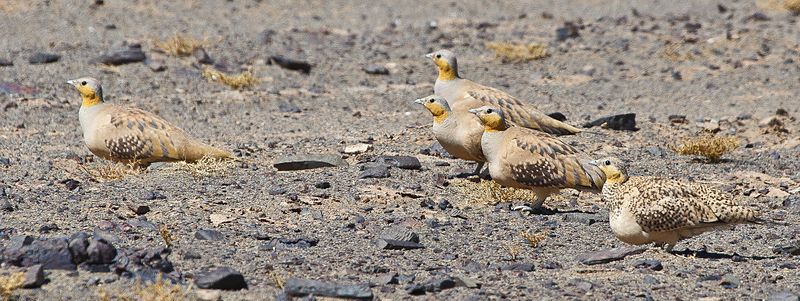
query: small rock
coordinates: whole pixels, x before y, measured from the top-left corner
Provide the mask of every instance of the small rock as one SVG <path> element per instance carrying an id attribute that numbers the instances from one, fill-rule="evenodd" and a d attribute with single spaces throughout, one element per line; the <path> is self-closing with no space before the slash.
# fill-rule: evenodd
<path id="1" fill-rule="evenodd" d="M 377 164 L 367 168 L 362 171 L 358 178 L 360 179 L 375 178 L 386 178 L 390 177 L 389 166 L 384 164 Z"/>
<path id="2" fill-rule="evenodd" d="M 457 287 L 458 286 L 469 288 L 480 288 L 482 284 L 473 279 L 465 276 L 455 276 L 454 279 L 456 283 Z"/>
<path id="3" fill-rule="evenodd" d="M 403 241 L 387 239 L 378 239 L 376 242 L 376 246 L 380 249 L 393 250 L 397 250 L 418 249 L 425 247 L 421 244 L 409 241 Z"/>
<path id="4" fill-rule="evenodd" d="M 22 286 L 24 288 L 37 288 L 43 285 L 45 281 L 44 269 L 41 264 L 39 264 L 28 267 L 24 275 L 24 280 Z"/>
<path id="5" fill-rule="evenodd" d="M 229 267 L 220 267 L 210 271 L 198 273 L 195 277 L 195 284 L 200 288 L 207 289 L 236 290 L 247 289 L 248 286 L 243 275 L 234 269 Z"/>
<path id="6" fill-rule="evenodd" d="M 634 262 L 634 266 L 635 268 L 644 269 L 649 269 L 655 271 L 661 271 L 663 268 L 662 264 L 660 261 L 653 259 L 640 259 Z"/>
<path id="7" fill-rule="evenodd" d="M 449 208 L 453 208 L 453 207 L 448 200 L 441 200 L 438 204 L 438 208 L 441 210 L 446 210 Z"/>
<path id="8" fill-rule="evenodd" d="M 343 284 L 304 279 L 294 278 L 289 278 L 284 285 L 284 293 L 293 297 L 303 297 L 311 295 L 316 296 L 337 298 L 350 299 L 361 299 L 370 300 L 374 298 L 372 291 L 368 284 Z"/>
<path id="9" fill-rule="evenodd" d="M 393 272 L 389 272 L 391 273 L 385 273 L 374 278 L 373 277 L 372 283 L 376 285 L 380 285 L 397 284 L 399 283 L 398 278 L 398 274 Z"/>
<path id="10" fill-rule="evenodd" d="M 630 255 L 641 254 L 647 249 L 644 247 L 620 247 L 618 248 L 608 249 L 595 252 L 585 253 L 577 256 L 576 259 L 583 264 L 588 265 L 592 265 L 606 263 L 614 261 L 621 260 Z"/>
<path id="11" fill-rule="evenodd" d="M 740 281 L 736 276 L 729 274 L 726 275 L 722 277 L 720 285 L 727 289 L 734 289 L 739 287 L 741 282 Z"/>
<path id="12" fill-rule="evenodd" d="M 381 239 L 393 240 L 414 242 L 415 243 L 419 243 L 420 241 L 418 234 L 403 226 L 395 225 L 383 230 L 378 237 Z"/>
<path id="13" fill-rule="evenodd" d="M 668 119 L 671 123 L 687 123 L 687 120 L 685 115 L 670 115 L 669 114 Z"/>
<path id="14" fill-rule="evenodd" d="M 346 154 L 357 154 L 364 153 L 368 151 L 372 150 L 373 146 L 370 144 L 358 143 L 360 144 L 349 145 L 345 147 L 343 152 Z"/>
<path id="15" fill-rule="evenodd" d="M 580 36 L 579 29 L 580 31 L 580 27 L 572 22 L 565 22 L 564 25 L 556 29 L 556 41 L 564 41 L 572 38 L 576 38 Z"/>
<path id="16" fill-rule="evenodd" d="M 563 114 L 559 112 L 556 112 L 548 114 L 548 116 L 559 121 L 563 122 L 567 120 L 567 117 Z"/>
<path id="17" fill-rule="evenodd" d="M 140 204 L 135 204 L 131 203 L 127 205 L 129 209 L 133 212 L 138 215 L 143 215 L 149 212 L 150 212 L 150 208 L 148 205 Z"/>
<path id="18" fill-rule="evenodd" d="M 4 261 L 17 266 L 29 267 L 38 264 L 42 264 L 45 269 L 75 270 L 76 266 L 73 262 L 66 238 L 53 238 L 44 240 L 32 239 L 28 244 L 22 243 L 13 243 L 5 248 L 2 253 L 2 257 Z"/>
<path id="19" fill-rule="evenodd" d="M 596 71 L 596 69 L 594 66 L 590 65 L 586 65 L 581 69 L 581 73 L 590 77 L 594 75 Z"/>
<path id="20" fill-rule="evenodd" d="M 11 160 L 9 158 L 1 157 L 0 158 L 0 166 L 2 166 L 7 167 L 11 165 Z"/>
<path id="21" fill-rule="evenodd" d="M 106 240 L 102 238 L 95 237 L 90 240 L 88 245 L 86 249 L 87 253 L 87 263 L 94 264 L 108 264 L 113 262 L 117 254 L 117 250 L 111 243 Z"/>
<path id="22" fill-rule="evenodd" d="M 73 262 L 80 263 L 85 262 L 88 258 L 88 253 L 87 249 L 89 245 L 88 238 L 88 234 L 81 232 L 73 234 L 70 238 L 68 245 L 69 250 L 72 255 Z"/>
<path id="23" fill-rule="evenodd" d="M 194 49 L 192 54 L 197 61 L 198 63 L 206 65 L 213 64 L 214 64 L 214 61 L 207 53 L 204 48 L 199 47 Z"/>
<path id="24" fill-rule="evenodd" d="M 794 255 L 792 256 L 800 255 L 800 240 L 796 240 L 794 241 L 783 245 L 779 245 L 773 248 L 772 250 L 774 254 L 783 255 Z"/>
<path id="25" fill-rule="evenodd" d="M 623 114 L 609 116 L 600 118 L 594 121 L 587 123 L 582 126 L 585 128 L 590 128 L 596 126 L 603 126 L 615 130 L 637 131 L 635 118 L 637 114 L 633 113 L 629 113 Z"/>
<path id="26" fill-rule="evenodd" d="M 302 111 L 298 106 L 291 102 L 283 101 L 282 101 L 278 103 L 278 110 L 283 113 L 301 113 Z"/>
<path id="27" fill-rule="evenodd" d="M 6 199 L 0 199 L 0 211 L 10 212 L 14 211 L 14 208 L 10 201 Z"/>
<path id="28" fill-rule="evenodd" d="M 453 158 L 438 142 L 434 142 L 430 147 L 424 148 L 420 150 L 420 154 L 431 156 L 435 156 L 443 158 Z"/>
<path id="29" fill-rule="evenodd" d="M 800 296 L 789 291 L 782 291 L 784 292 L 780 292 L 774 293 L 772 294 L 767 297 L 766 301 L 800 301 Z"/>
<path id="30" fill-rule="evenodd" d="M 120 65 L 146 61 L 146 56 L 139 44 L 135 44 L 131 45 L 126 45 L 126 47 L 118 49 L 113 49 L 106 53 L 90 61 L 91 64 Z"/>
<path id="31" fill-rule="evenodd" d="M 166 65 L 164 61 L 160 59 L 146 59 L 145 64 L 154 72 L 161 72 L 166 70 Z"/>
<path id="32" fill-rule="evenodd" d="M 0 58 L 0 67 L 14 66 L 13 65 L 13 61 L 4 58 Z"/>
<path id="33" fill-rule="evenodd" d="M 529 263 L 513 263 L 511 264 L 505 265 L 500 267 L 500 270 L 507 271 L 518 271 L 529 272 L 534 271 L 535 268 L 533 264 Z"/>
<path id="34" fill-rule="evenodd" d="M 330 167 L 345 166 L 348 164 L 338 155 L 320 155 L 310 154 L 308 155 L 301 155 L 287 156 L 279 158 L 273 163 L 273 167 L 280 171 L 288 171 L 310 169 L 325 167 Z"/>
<path id="35" fill-rule="evenodd" d="M 752 21 L 769 21 L 770 19 L 767 15 L 761 12 L 756 12 L 744 18 L 742 21 L 744 23 Z"/>
<path id="36" fill-rule="evenodd" d="M 311 64 L 305 61 L 287 58 L 283 56 L 279 55 L 273 55 L 270 60 L 285 69 L 300 71 L 307 74 L 311 71 L 312 67 Z"/>
<path id="37" fill-rule="evenodd" d="M 367 74 L 380 75 L 387 75 L 390 73 L 388 68 L 384 66 L 378 65 L 370 65 L 363 68 L 363 69 Z"/>
<path id="38" fill-rule="evenodd" d="M 421 165 L 420 161 L 416 157 L 410 156 L 380 156 L 375 159 L 375 162 L 379 163 L 383 163 L 402 169 L 406 169 L 417 170 L 421 169 Z"/>
<path id="39" fill-rule="evenodd" d="M 38 232 L 44 234 L 48 233 L 52 231 L 56 231 L 59 230 L 59 227 L 54 223 L 43 224 L 39 229 Z"/>
<path id="40" fill-rule="evenodd" d="M 652 155 L 658 157 L 664 157 L 665 153 L 663 149 L 661 147 L 655 146 L 650 146 L 645 149 Z"/>
<path id="41" fill-rule="evenodd" d="M 146 201 L 159 200 L 167 199 L 167 197 L 157 191 L 148 191 L 143 195 L 141 199 Z"/>
<path id="42" fill-rule="evenodd" d="M 201 240 L 220 241 L 225 239 L 224 235 L 220 232 L 216 230 L 204 229 L 202 229 L 195 232 L 195 238 Z"/>
<path id="43" fill-rule="evenodd" d="M 52 63 L 58 61 L 61 57 L 60 55 L 52 54 L 51 53 L 37 52 L 32 55 L 28 60 L 30 64 L 43 64 Z"/>
<path id="44" fill-rule="evenodd" d="M 319 182 L 315 183 L 315 187 L 319 189 L 327 189 L 331 187 L 331 186 L 330 182 L 324 181 Z"/>
<path id="45" fill-rule="evenodd" d="M 789 196 L 790 194 L 778 188 L 774 187 L 769 187 L 767 192 L 766 195 L 768 197 L 773 197 L 781 199 Z"/>
<path id="46" fill-rule="evenodd" d="M 61 183 L 65 185 L 65 186 L 69 191 L 73 191 L 78 188 L 79 188 L 81 184 L 79 181 L 72 179 L 66 179 L 61 181 Z"/>

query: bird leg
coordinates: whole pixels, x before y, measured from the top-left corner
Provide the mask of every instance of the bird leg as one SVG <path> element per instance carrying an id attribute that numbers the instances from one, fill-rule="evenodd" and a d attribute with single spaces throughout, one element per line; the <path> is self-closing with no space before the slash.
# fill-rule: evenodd
<path id="1" fill-rule="evenodd" d="M 527 212 L 533 214 L 544 214 L 548 211 L 542 206 L 548 195 L 549 194 L 536 193 L 535 196 L 534 203 L 530 206 L 524 205 L 516 206 L 511 209 L 514 211 Z"/>
<path id="2" fill-rule="evenodd" d="M 485 164 L 485 162 L 478 162 L 476 169 L 474 170 L 472 174 L 475 175 L 480 175 L 482 169 Z"/>

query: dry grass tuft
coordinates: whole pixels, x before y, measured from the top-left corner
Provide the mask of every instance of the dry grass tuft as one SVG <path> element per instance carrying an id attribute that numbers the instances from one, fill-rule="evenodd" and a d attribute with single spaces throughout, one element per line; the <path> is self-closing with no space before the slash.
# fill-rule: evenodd
<path id="1" fill-rule="evenodd" d="M 800 0 L 785 0 L 783 3 L 783 7 L 788 10 L 794 14 L 800 14 Z"/>
<path id="2" fill-rule="evenodd" d="M 24 280 L 24 272 L 20 272 L 5 276 L 0 276 L 0 295 L 3 301 L 9 301 L 14 291 L 22 287 Z"/>
<path id="3" fill-rule="evenodd" d="M 138 175 L 144 172 L 146 170 L 135 163 L 124 164 L 120 163 L 112 163 L 96 166 L 90 166 L 80 165 L 77 167 L 92 179 L 98 182 L 106 182 L 121 179 L 127 176 L 134 175 Z"/>
<path id="4" fill-rule="evenodd" d="M 719 161 L 722 156 L 738 148 L 740 144 L 739 138 L 733 137 L 716 137 L 708 135 L 700 137 L 687 139 L 683 141 L 682 145 L 675 147 L 671 147 L 672 150 L 682 155 L 689 155 L 702 156 L 713 162 Z"/>
<path id="5" fill-rule="evenodd" d="M 239 89 L 249 87 L 255 85 L 257 81 L 250 71 L 245 71 L 239 74 L 235 75 L 228 75 L 212 68 L 207 68 L 203 71 L 202 75 L 208 79 L 222 83 L 234 89 Z"/>
<path id="6" fill-rule="evenodd" d="M 465 180 L 451 182 L 453 186 L 468 197 L 480 203 L 491 205 L 495 205 L 502 202 L 510 202 L 515 200 L 522 201 L 533 201 L 535 197 L 535 194 L 529 190 L 513 188 L 506 188 L 502 187 L 494 181 L 482 180 L 478 183 Z"/>
<path id="7" fill-rule="evenodd" d="M 175 301 L 192 300 L 189 295 L 189 288 L 177 284 L 173 284 L 165 279 L 162 275 L 156 276 L 156 281 L 144 285 L 138 280 L 130 290 L 120 291 L 113 293 L 101 288 L 97 293 L 99 300 L 106 301 L 114 300 L 129 301 Z"/>
<path id="8" fill-rule="evenodd" d="M 159 232 L 160 236 L 168 248 L 172 248 L 177 238 L 165 224 L 161 224 L 159 228 Z"/>
<path id="9" fill-rule="evenodd" d="M 683 43 L 669 43 L 662 47 L 661 56 L 672 61 L 678 62 L 681 61 L 690 61 L 696 59 L 692 54 L 687 51 L 684 53 L 680 53 L 683 47 Z"/>
<path id="10" fill-rule="evenodd" d="M 534 248 L 538 246 L 547 236 L 547 232 L 530 233 L 526 231 L 522 231 L 521 233 L 520 231 L 520 236 L 524 238 L 530 246 Z"/>
<path id="11" fill-rule="evenodd" d="M 511 260 L 515 260 L 517 259 L 520 252 L 520 249 L 518 245 L 513 243 L 509 243 L 509 244 L 504 245 L 504 248 L 511 258 Z"/>
<path id="12" fill-rule="evenodd" d="M 284 289 L 285 283 L 286 282 L 285 278 L 280 275 L 276 272 L 275 271 L 271 271 L 267 274 L 270 278 L 278 288 L 283 289 Z"/>
<path id="13" fill-rule="evenodd" d="M 494 51 L 495 55 L 505 63 L 514 62 L 525 62 L 539 59 L 547 57 L 549 55 L 546 46 L 539 44 L 534 44 L 536 43 L 526 45 L 522 44 L 516 44 L 505 42 L 491 42 L 486 44 L 486 47 Z"/>
<path id="14" fill-rule="evenodd" d="M 177 162 L 172 165 L 173 170 L 183 171 L 187 172 L 196 177 L 219 176 L 226 175 L 231 168 L 234 167 L 234 160 L 217 159 L 209 156 L 206 156 L 193 163 L 182 162 Z"/>
<path id="15" fill-rule="evenodd" d="M 202 41 L 195 39 L 186 37 L 176 34 L 171 38 L 164 41 L 158 41 L 154 42 L 156 48 L 161 51 L 169 55 L 178 56 L 188 56 L 192 55 L 195 49 L 202 48 L 206 44 L 206 40 Z"/>

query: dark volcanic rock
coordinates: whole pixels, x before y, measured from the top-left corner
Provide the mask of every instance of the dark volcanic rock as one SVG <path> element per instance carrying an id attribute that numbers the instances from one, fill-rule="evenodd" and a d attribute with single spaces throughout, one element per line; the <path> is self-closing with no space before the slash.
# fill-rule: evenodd
<path id="1" fill-rule="evenodd" d="M 86 249 L 88 255 L 87 260 L 88 263 L 97 264 L 107 264 L 112 263 L 117 254 L 117 250 L 111 243 L 104 239 L 99 237 L 95 237 L 90 240 L 88 245 Z"/>
<path id="2" fill-rule="evenodd" d="M 389 170 L 389 166 L 385 164 L 375 164 L 375 165 L 368 167 L 362 171 L 360 175 L 359 174 L 359 179 L 374 178 L 387 178 L 391 176 Z"/>
<path id="3" fill-rule="evenodd" d="M 288 295 L 294 297 L 302 297 L 312 295 L 326 297 L 352 299 L 363 299 L 370 300 L 374 298 L 372 291 L 368 284 L 343 284 L 304 279 L 294 278 L 289 278 L 284 285 L 284 292 Z"/>
<path id="4" fill-rule="evenodd" d="M 150 207 L 147 205 L 143 204 L 139 204 L 129 203 L 128 208 L 133 212 L 138 215 L 143 215 L 149 212 L 150 212 Z"/>
<path id="5" fill-rule="evenodd" d="M 0 211 L 3 211 L 10 212 L 14 211 L 14 208 L 10 201 L 6 199 L 0 199 Z"/>
<path id="6" fill-rule="evenodd" d="M 435 156 L 443 158 L 453 158 L 453 156 L 448 153 L 438 142 L 434 142 L 430 147 L 424 148 L 420 150 L 420 154 L 431 156 Z"/>
<path id="7" fill-rule="evenodd" d="M 200 240 L 204 240 L 219 241 L 224 239 L 224 235 L 220 232 L 216 230 L 202 229 L 195 232 L 195 238 L 196 238 Z"/>
<path id="8" fill-rule="evenodd" d="M 279 55 L 271 55 L 271 61 L 280 66 L 286 69 L 300 71 L 307 74 L 311 72 L 312 66 L 309 62 L 289 58 Z"/>
<path id="9" fill-rule="evenodd" d="M 421 242 L 420 241 L 418 234 L 405 227 L 396 225 L 388 228 L 382 231 L 379 236 L 380 239 L 394 240 L 403 241 L 407 241 L 417 243 Z"/>
<path id="10" fill-rule="evenodd" d="M 655 271 L 659 271 L 663 269 L 663 266 L 661 262 L 657 260 L 653 259 L 640 259 L 634 262 L 634 267 L 642 269 L 649 269 Z"/>
<path id="11" fill-rule="evenodd" d="M 456 286 L 456 282 L 453 278 L 449 277 L 431 280 L 423 284 L 411 284 L 406 287 L 407 292 L 412 295 L 422 295 L 428 292 L 439 292 L 443 290 L 453 288 Z"/>
<path id="12" fill-rule="evenodd" d="M 378 65 L 370 65 L 363 68 L 363 69 L 366 73 L 376 75 L 387 75 L 390 73 L 388 69 L 386 67 Z"/>
<path id="13" fill-rule="evenodd" d="M 146 201 L 159 200 L 167 199 L 168 198 L 161 193 L 157 191 L 148 191 L 143 195 L 141 199 Z"/>
<path id="14" fill-rule="evenodd" d="M 61 57 L 60 55 L 52 54 L 51 53 L 37 52 L 32 55 L 28 60 L 30 64 L 43 64 L 50 63 L 58 61 Z"/>
<path id="15" fill-rule="evenodd" d="M 620 247 L 618 248 L 608 249 L 595 252 L 585 253 L 577 256 L 576 259 L 580 262 L 586 265 L 590 265 L 606 263 L 614 261 L 623 259 L 628 256 L 631 255 L 643 253 L 647 248 L 645 247 Z"/>
<path id="16" fill-rule="evenodd" d="M 386 239 L 378 239 L 376 242 L 376 246 L 381 249 L 395 250 L 410 249 L 418 249 L 425 247 L 421 244 L 409 241 L 405 241 Z"/>
<path id="17" fill-rule="evenodd" d="M 565 22 L 564 25 L 556 29 L 556 41 L 564 41 L 571 38 L 575 38 L 580 37 L 580 32 L 579 34 L 580 27 L 572 22 Z"/>
<path id="18" fill-rule="evenodd" d="M 121 276 L 137 278 L 148 281 L 155 280 L 157 275 L 162 274 L 168 275 L 174 271 L 174 266 L 167 256 L 171 253 L 170 249 L 162 247 L 156 247 L 147 249 L 133 250 L 121 250 L 119 255 L 112 265 L 113 271 Z M 175 280 L 174 279 L 167 277 L 171 280 Z"/>
<path id="19" fill-rule="evenodd" d="M 280 112 L 287 113 L 299 113 L 303 111 L 298 107 L 298 106 L 291 102 L 281 101 L 278 105 L 278 109 Z"/>
<path id="20" fill-rule="evenodd" d="M 49 238 L 51 239 L 41 240 L 35 239 L 31 241 L 26 239 L 20 243 L 13 243 L 4 250 L 2 255 L 4 261 L 16 266 L 30 267 L 34 265 L 41 264 L 46 269 L 52 269 L 73 270 L 77 267 L 73 262 L 66 238 Z"/>
<path id="21" fill-rule="evenodd" d="M 779 245 L 773 248 L 772 250 L 774 254 L 785 255 L 800 255 L 800 240 L 796 240 L 787 244 Z"/>
<path id="22" fill-rule="evenodd" d="M 324 167 L 346 166 L 348 164 L 338 155 L 324 155 L 310 154 L 308 155 L 301 155 L 287 156 L 279 158 L 273 163 L 273 166 L 280 171 L 303 170 Z"/>
<path id="23" fill-rule="evenodd" d="M 23 288 L 37 288 L 43 285 L 45 281 L 44 269 L 41 264 L 36 264 L 38 265 L 29 266 L 24 275 L 24 281 L 22 285 Z"/>
<path id="24" fill-rule="evenodd" d="M 13 66 L 13 61 L 4 58 L 0 58 L 0 67 Z"/>
<path id="25" fill-rule="evenodd" d="M 117 49 L 112 49 L 96 58 L 92 59 L 89 63 L 95 64 L 116 65 L 120 65 L 146 61 L 146 56 L 139 44 L 132 44 L 130 45 L 126 45 Z"/>
<path id="26" fill-rule="evenodd" d="M 236 290 L 247 289 L 248 286 L 243 275 L 239 272 L 229 267 L 220 267 L 210 271 L 196 274 L 195 283 L 199 288 L 209 289 Z"/>
<path id="27" fill-rule="evenodd" d="M 420 161 L 416 157 L 410 156 L 380 156 L 375 158 L 375 162 L 385 164 L 402 169 L 406 169 L 417 170 L 421 169 L 421 165 Z"/>
<path id="28" fill-rule="evenodd" d="M 376 277 L 375 276 L 371 282 L 371 283 L 375 285 L 380 285 L 397 284 L 399 283 L 398 278 L 398 273 L 392 272 L 388 272 L 390 273 L 385 273 Z"/>
<path id="29" fill-rule="evenodd" d="M 605 125 L 605 127 L 615 130 L 637 131 L 635 118 L 637 114 L 633 113 L 629 113 L 625 114 L 622 114 L 603 117 L 583 125 L 584 128 L 589 128 L 597 126 Z"/>
<path id="30" fill-rule="evenodd" d="M 559 112 L 556 112 L 548 114 L 548 116 L 559 121 L 563 122 L 567 120 L 567 117 L 563 114 Z"/>
<path id="31" fill-rule="evenodd" d="M 197 62 L 201 64 L 214 64 L 214 61 L 206 51 L 204 48 L 195 48 L 193 51 L 193 55 Z"/>
<path id="32" fill-rule="evenodd" d="M 276 249 L 299 248 L 307 248 L 316 246 L 320 242 L 316 239 L 303 237 L 297 237 L 293 238 L 273 238 L 261 248 L 268 250 Z"/>
<path id="33" fill-rule="evenodd" d="M 529 263 L 514 263 L 505 265 L 499 267 L 500 270 L 509 271 L 520 271 L 529 272 L 534 271 L 535 268 L 533 264 Z"/>
<path id="34" fill-rule="evenodd" d="M 78 262 L 78 263 L 86 261 L 88 258 L 88 249 L 89 243 L 88 239 L 89 235 L 83 232 L 74 233 L 70 238 L 68 245 L 70 253 L 72 254 L 73 262 Z"/>

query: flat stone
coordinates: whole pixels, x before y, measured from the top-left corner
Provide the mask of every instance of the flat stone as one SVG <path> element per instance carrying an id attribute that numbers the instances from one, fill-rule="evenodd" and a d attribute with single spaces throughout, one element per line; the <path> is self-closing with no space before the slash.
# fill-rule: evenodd
<path id="1" fill-rule="evenodd" d="M 0 59 L 0 67 L 14 66 L 13 65 L 13 61 L 9 59 L 1 58 Z"/>
<path id="2" fill-rule="evenodd" d="M 363 67 L 363 69 L 367 74 L 378 75 L 387 75 L 390 73 L 388 68 L 384 66 L 378 65 L 370 65 Z"/>
<path id="3" fill-rule="evenodd" d="M 629 113 L 625 114 L 622 114 L 603 117 L 590 122 L 583 125 L 584 128 L 589 128 L 597 126 L 602 126 L 614 130 L 637 131 L 635 118 L 637 114 L 633 113 Z"/>
<path id="4" fill-rule="evenodd" d="M 195 232 L 195 238 L 199 239 L 200 240 L 204 240 L 217 241 L 224 240 L 224 235 L 220 232 L 216 230 L 204 229 L 202 229 Z"/>
<path id="5" fill-rule="evenodd" d="M 284 101 L 280 101 L 278 104 L 278 110 L 283 113 L 301 113 L 302 109 L 300 108 L 295 104 L 291 102 Z"/>
<path id="6" fill-rule="evenodd" d="M 634 262 L 634 267 L 643 269 L 647 269 L 655 271 L 660 271 L 664 268 L 661 262 L 657 260 L 653 259 L 639 259 Z"/>
<path id="7" fill-rule="evenodd" d="M 91 60 L 90 63 L 94 64 L 117 65 L 122 65 L 132 63 L 142 62 L 146 60 L 146 55 L 142 50 L 140 45 L 136 44 L 134 45 L 130 45 L 116 49 L 113 49 Z"/>
<path id="8" fill-rule="evenodd" d="M 311 154 L 307 155 L 299 155 L 287 156 L 279 158 L 273 163 L 273 166 L 280 171 L 287 171 L 311 169 L 325 167 L 330 167 L 345 166 L 348 164 L 338 155 Z"/>
<path id="9" fill-rule="evenodd" d="M 510 264 L 504 265 L 500 267 L 500 270 L 509 271 L 520 271 L 529 272 L 534 271 L 535 268 L 533 264 L 529 263 L 514 263 Z"/>
<path id="10" fill-rule="evenodd" d="M 316 296 L 337 298 L 370 300 L 374 298 L 372 291 L 368 283 L 356 284 L 344 284 L 296 278 L 289 278 L 284 285 L 284 293 L 292 297 L 302 297 L 311 295 Z"/>
<path id="11" fill-rule="evenodd" d="M 44 269 L 41 264 L 39 264 L 28 267 L 24 275 L 24 280 L 22 286 L 24 288 L 37 288 L 43 285 L 45 281 Z"/>
<path id="12" fill-rule="evenodd" d="M 281 55 L 275 55 L 271 56 L 271 62 L 276 64 L 283 68 L 291 70 L 300 71 L 307 74 L 311 72 L 312 66 L 311 64 L 305 61 L 294 59 L 288 58 Z"/>
<path id="13" fill-rule="evenodd" d="M 372 284 L 377 285 L 399 284 L 398 277 L 398 273 L 392 272 L 388 272 L 390 273 L 385 273 L 373 278 L 372 283 Z"/>
<path id="14" fill-rule="evenodd" d="M 411 156 L 380 156 L 375 159 L 375 162 L 380 163 L 388 164 L 388 165 L 402 169 L 406 169 L 417 170 L 421 169 L 421 164 L 418 158 Z"/>
<path id="15" fill-rule="evenodd" d="M 28 60 L 30 64 L 44 64 L 56 62 L 61 58 L 61 56 L 56 54 L 47 53 L 41 52 L 37 52 L 32 55 Z"/>
<path id="16" fill-rule="evenodd" d="M 207 289 L 236 290 L 247 289 L 248 287 L 244 277 L 241 273 L 230 267 L 220 267 L 210 271 L 198 273 L 195 278 L 195 284 L 200 288 Z"/>
<path id="17" fill-rule="evenodd" d="M 397 250 L 416 249 L 425 248 L 422 244 L 409 241 L 405 241 L 386 239 L 378 239 L 376 242 L 376 246 L 381 249 L 393 250 Z"/>
<path id="18" fill-rule="evenodd" d="M 431 146 L 424 148 L 420 150 L 420 154 L 431 156 L 434 156 L 444 158 L 453 158 L 453 156 L 448 153 L 438 142 L 434 142 Z"/>
<path id="19" fill-rule="evenodd" d="M 387 178 L 391 176 L 389 170 L 389 166 L 385 164 L 377 164 L 367 168 L 362 171 L 358 178 L 360 179 L 375 178 Z"/>
<path id="20" fill-rule="evenodd" d="M 128 203 L 128 208 L 134 213 L 138 215 L 143 215 L 147 213 L 151 210 L 149 206 L 148 205 L 140 204 Z"/>
<path id="21" fill-rule="evenodd" d="M 76 266 L 73 262 L 66 238 L 50 238 L 52 239 L 40 240 L 35 239 L 28 244 L 23 245 L 12 243 L 12 245 L 3 250 L 2 257 L 4 261 L 16 266 L 29 267 L 34 265 L 41 264 L 46 269 L 76 270 Z"/>
<path id="22" fill-rule="evenodd" d="M 800 255 L 800 240 L 796 240 L 794 241 L 783 245 L 779 245 L 773 248 L 772 250 L 774 254 L 783 255 Z"/>
<path id="23" fill-rule="evenodd" d="M 800 301 L 800 297 L 796 294 L 789 291 L 784 291 L 780 292 L 774 293 L 767 297 L 766 301 Z"/>
<path id="24" fill-rule="evenodd" d="M 346 154 L 355 154 L 364 153 L 368 151 L 372 150 L 373 146 L 371 144 L 359 143 L 360 144 L 349 145 L 345 147 L 343 152 Z"/>
<path id="25" fill-rule="evenodd" d="M 382 231 L 379 236 L 380 239 L 394 240 L 403 241 L 407 241 L 417 243 L 421 242 L 420 241 L 418 234 L 403 226 L 394 225 Z"/>
<path id="26" fill-rule="evenodd" d="M 585 253 L 577 256 L 576 259 L 583 264 L 588 265 L 592 265 L 606 263 L 621 260 L 630 255 L 639 254 L 643 253 L 648 248 L 644 247 L 621 247 L 617 248 L 610 249 L 593 252 Z"/>

